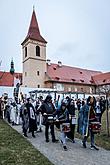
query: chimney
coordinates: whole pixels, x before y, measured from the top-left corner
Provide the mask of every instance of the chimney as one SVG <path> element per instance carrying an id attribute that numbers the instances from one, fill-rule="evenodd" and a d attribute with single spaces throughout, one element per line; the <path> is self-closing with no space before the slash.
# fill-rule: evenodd
<path id="1" fill-rule="evenodd" d="M 61 67 L 62 66 L 62 62 L 60 61 L 58 61 L 58 66 Z"/>
<path id="2" fill-rule="evenodd" d="M 52 61 L 49 59 L 47 59 L 47 64 L 50 65 L 52 64 L 50 62 Z"/>

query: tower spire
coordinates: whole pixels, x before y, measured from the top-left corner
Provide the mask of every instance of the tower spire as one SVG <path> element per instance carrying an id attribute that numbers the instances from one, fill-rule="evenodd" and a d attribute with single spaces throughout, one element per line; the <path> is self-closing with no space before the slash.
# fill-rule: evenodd
<path id="1" fill-rule="evenodd" d="M 33 11 L 35 11 L 35 6 L 33 4 Z"/>
<path id="2" fill-rule="evenodd" d="M 27 36 L 26 37 L 22 44 L 26 41 L 28 40 L 26 39 L 31 39 L 45 43 L 47 43 L 45 39 L 41 36 L 39 28 L 38 23 L 35 12 L 35 9 L 33 5 L 33 11 L 30 24 Z"/>

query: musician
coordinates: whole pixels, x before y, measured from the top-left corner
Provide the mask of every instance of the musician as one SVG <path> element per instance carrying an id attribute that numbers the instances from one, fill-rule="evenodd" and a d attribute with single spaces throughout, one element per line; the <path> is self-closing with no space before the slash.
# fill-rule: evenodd
<path id="1" fill-rule="evenodd" d="M 70 124 L 69 121 L 69 112 L 67 108 L 67 104 L 64 102 L 62 102 L 59 110 L 58 119 L 59 121 L 63 121 L 63 122 L 61 125 L 61 143 L 63 144 L 63 148 L 66 152 L 67 148 L 66 143 L 66 138 L 67 134 L 66 130 L 63 129 L 63 125 L 64 127 L 63 123 L 66 123 Z"/>
<path id="2" fill-rule="evenodd" d="M 3 97 L 2 98 L 2 110 L 3 120 L 6 116 L 6 105 L 8 101 L 8 97 L 7 93 L 4 93 Z"/>
<path id="3" fill-rule="evenodd" d="M 36 105 L 35 106 L 37 119 L 36 123 L 37 121 L 37 126 L 38 128 L 37 132 L 42 132 L 42 115 L 39 109 L 41 106 L 43 102 L 43 97 L 41 96 L 36 100 Z"/>
<path id="4" fill-rule="evenodd" d="M 43 123 L 45 126 L 45 136 L 46 142 L 49 142 L 49 126 L 51 130 L 52 142 L 55 143 L 53 142 L 58 142 L 58 141 L 55 137 L 54 129 L 54 125 L 52 122 L 51 125 L 48 121 L 48 117 L 49 115 L 54 116 L 56 114 L 56 110 L 52 102 L 52 96 L 51 95 L 47 95 L 46 99 L 44 101 L 39 109 L 41 112 L 43 116 Z"/>
<path id="5" fill-rule="evenodd" d="M 17 112 L 18 114 L 17 108 L 17 104 L 14 102 L 12 102 L 11 105 L 11 109 L 10 116 L 12 123 L 12 125 L 16 125 L 17 123 Z"/>
<path id="6" fill-rule="evenodd" d="M 77 103 L 76 101 L 78 112 L 80 110 L 81 106 L 81 100 L 79 99 L 78 98 Z"/>
<path id="7" fill-rule="evenodd" d="M 68 99 L 67 102 L 67 108 L 69 113 L 70 119 L 70 127 L 71 131 L 67 133 L 67 137 L 72 140 L 73 143 L 75 143 L 74 137 L 75 131 L 75 124 L 77 123 L 72 123 L 72 118 L 75 118 L 75 104 L 73 99 Z"/>
<path id="8" fill-rule="evenodd" d="M 2 98 L 0 98 L 0 119 L 2 119 Z"/>
<path id="9" fill-rule="evenodd" d="M 82 143 L 83 143 L 83 147 L 86 148 L 86 145 L 87 139 L 89 136 L 90 134 L 91 145 L 91 149 L 99 150 L 95 145 L 94 139 L 94 135 L 95 135 L 91 128 L 91 126 L 90 128 L 92 122 L 96 122 L 97 121 L 95 109 L 96 104 L 95 97 L 93 97 L 89 96 L 87 100 L 87 103 L 81 107 L 83 108 L 80 109 L 79 118 L 79 134 L 80 132 L 83 136 L 83 140 Z"/>
<path id="10" fill-rule="evenodd" d="M 20 117 L 22 120 L 22 128 L 23 134 L 25 137 L 29 137 L 27 135 L 27 131 L 29 127 L 29 120 L 28 111 L 26 107 L 26 100 L 25 98 L 24 103 L 23 102 L 20 108 Z"/>
<path id="11" fill-rule="evenodd" d="M 29 132 L 32 132 L 32 137 L 36 138 L 35 137 L 34 131 L 38 130 L 37 129 L 36 120 L 35 110 L 34 107 L 31 102 L 31 99 L 29 98 L 27 98 L 27 102 L 26 105 L 25 105 L 28 111 L 29 121 Z"/>
<path id="12" fill-rule="evenodd" d="M 3 115 L 4 107 L 4 102 L 2 96 L 0 99 L 0 119 L 3 119 Z"/>
<path id="13" fill-rule="evenodd" d="M 25 137 L 29 137 L 27 135 L 27 131 L 29 127 L 29 120 L 28 111 L 26 107 L 24 106 L 23 110 L 22 111 L 22 125 L 23 133 Z"/>
<path id="14" fill-rule="evenodd" d="M 100 115 L 100 119 L 99 119 L 101 123 L 101 119 L 103 114 L 106 109 L 106 101 L 104 97 L 101 97 L 99 101 L 100 109 L 101 113 Z M 108 100 L 107 103 L 108 104 Z M 108 106 L 109 105 L 107 105 L 107 106 Z"/>
<path id="15" fill-rule="evenodd" d="M 96 113 L 97 119 L 101 124 L 101 112 L 99 99 L 97 99 L 96 106 Z"/>
<path id="16" fill-rule="evenodd" d="M 10 117 L 11 111 L 11 107 L 10 103 L 7 103 L 5 108 L 6 110 L 6 117 L 9 123 L 11 123 Z"/>

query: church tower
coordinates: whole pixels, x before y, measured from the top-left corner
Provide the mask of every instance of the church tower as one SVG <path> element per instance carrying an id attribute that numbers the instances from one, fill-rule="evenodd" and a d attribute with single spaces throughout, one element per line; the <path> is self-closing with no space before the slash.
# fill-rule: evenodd
<path id="1" fill-rule="evenodd" d="M 45 39 L 41 36 L 37 20 L 36 15 L 34 9 L 33 10 L 33 11 L 29 28 L 28 33 L 25 39 L 22 43 L 23 59 L 23 86 L 28 87 L 32 87 L 41 88 L 45 87 L 44 81 L 45 81 L 46 63 L 46 45 L 47 43 Z"/>

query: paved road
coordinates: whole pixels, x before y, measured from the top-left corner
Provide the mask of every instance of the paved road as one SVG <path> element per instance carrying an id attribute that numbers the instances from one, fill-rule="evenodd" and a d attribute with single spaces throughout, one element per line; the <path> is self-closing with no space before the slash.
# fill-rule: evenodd
<path id="1" fill-rule="evenodd" d="M 36 148 L 44 155 L 55 165 L 110 165 L 110 151 L 107 151 L 101 148 L 100 149 L 99 151 L 93 150 L 91 150 L 89 144 L 88 144 L 86 149 L 83 148 L 79 139 L 76 139 L 76 143 L 73 144 L 73 143 L 68 140 L 67 139 L 67 143 L 68 151 L 64 151 L 62 148 L 62 144 L 61 146 L 60 142 L 56 143 L 52 143 L 50 139 L 50 142 L 48 143 L 46 143 L 44 137 L 44 131 L 41 133 L 36 133 L 36 138 L 32 138 L 31 135 L 32 134 L 28 134 L 29 137 L 27 138 L 32 144 Z M 18 132 L 22 134 L 22 131 L 21 126 L 13 126 L 14 129 L 18 131 Z M 60 132 L 56 131 L 56 138 L 59 138 L 59 133 Z"/>

